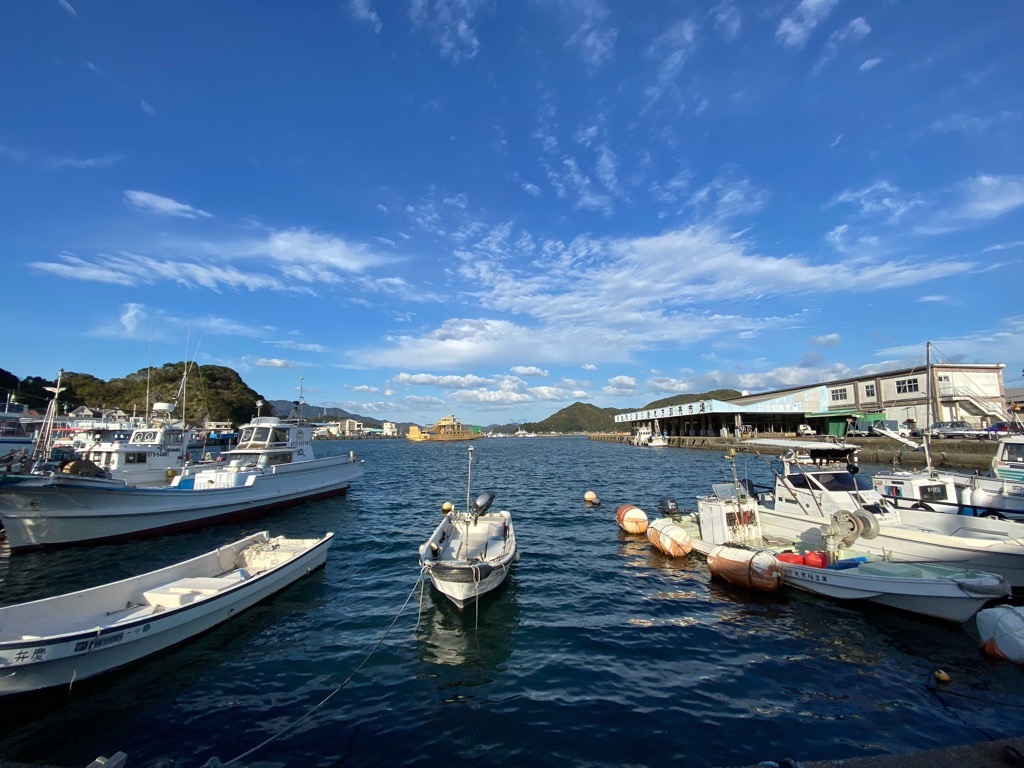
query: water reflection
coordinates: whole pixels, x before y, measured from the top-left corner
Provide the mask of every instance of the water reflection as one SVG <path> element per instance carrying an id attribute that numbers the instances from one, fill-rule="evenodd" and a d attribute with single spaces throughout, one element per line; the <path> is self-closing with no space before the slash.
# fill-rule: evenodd
<path id="1" fill-rule="evenodd" d="M 504 583 L 475 604 L 461 612 L 426 582 L 415 638 L 420 650 L 418 657 L 427 663 L 483 670 L 493 670 L 508 659 L 512 651 L 513 638 L 519 619 L 519 584 L 513 572 Z"/>

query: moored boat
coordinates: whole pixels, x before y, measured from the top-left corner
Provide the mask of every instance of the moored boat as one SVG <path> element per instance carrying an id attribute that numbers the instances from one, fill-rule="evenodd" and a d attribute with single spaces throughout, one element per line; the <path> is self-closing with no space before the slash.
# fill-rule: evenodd
<path id="1" fill-rule="evenodd" d="M 79 591 L 0 608 L 0 697 L 64 686 L 111 671 L 196 636 L 270 596 L 323 565 L 333 536 L 330 532 L 318 539 L 292 539 L 261 532 L 188 560 L 161 569 Z"/>
<path id="2" fill-rule="evenodd" d="M 894 563 L 862 550 L 860 544 L 879 536 L 879 529 L 871 518 L 841 512 L 815 531 L 816 536 L 785 540 L 763 533 L 760 509 L 751 487 L 734 478 L 733 482 L 712 485 L 713 494 L 697 498 L 697 511 L 685 514 L 673 511 L 672 521 L 688 532 L 694 550 L 707 556 L 710 572 L 733 583 L 767 591 L 779 583 L 833 599 L 871 602 L 930 617 L 964 623 L 989 602 L 1011 595 L 1006 579 L 996 574 L 930 563 Z"/>
<path id="3" fill-rule="evenodd" d="M 238 447 L 220 454 L 222 461 L 183 467 L 168 486 L 138 487 L 103 478 L 54 475 L 51 483 L 41 487 L 19 483 L 0 486 L 0 516 L 12 550 L 107 541 L 203 525 L 210 521 L 293 505 L 308 500 L 347 492 L 352 481 L 363 474 L 364 464 L 353 455 L 314 458 L 312 430 L 303 420 L 258 416 L 242 427 Z"/>
<path id="4" fill-rule="evenodd" d="M 999 574 L 1014 588 L 1024 588 L 1024 523 L 1001 519 L 943 514 L 920 509 L 896 509 L 888 499 L 858 480 L 854 445 L 778 439 L 766 440 L 754 439 L 747 444 L 781 451 L 778 462 L 772 466 L 775 476 L 774 489 L 757 493 L 759 517 L 765 533 L 791 541 L 805 541 L 814 549 L 823 549 L 823 538 L 819 528 L 830 523 L 837 513 L 848 513 L 879 530 L 874 538 L 860 540 L 857 548 L 894 562 L 931 563 L 970 570 Z"/>
<path id="5" fill-rule="evenodd" d="M 429 538 L 419 549 L 419 560 L 421 568 L 428 576 L 433 586 L 461 610 L 501 585 L 508 576 L 512 564 L 518 560 L 518 551 L 510 513 L 506 511 L 488 512 L 495 498 L 493 493 L 482 493 L 470 505 L 468 485 L 466 510 L 460 512 L 446 502 L 441 521 Z M 469 447 L 470 478 L 473 447 Z"/>

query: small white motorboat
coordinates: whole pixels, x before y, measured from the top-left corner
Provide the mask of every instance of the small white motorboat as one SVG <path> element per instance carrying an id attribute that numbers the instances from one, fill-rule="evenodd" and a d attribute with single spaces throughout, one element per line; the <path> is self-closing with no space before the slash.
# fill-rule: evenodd
<path id="1" fill-rule="evenodd" d="M 221 623 L 270 596 L 323 565 L 333 536 L 331 532 L 318 539 L 271 538 L 263 531 L 188 560 L 158 570 L 79 591 L 0 608 L 0 697 L 65 686 L 118 668 L 186 640 Z"/>
<path id="2" fill-rule="evenodd" d="M 766 535 L 761 528 L 761 508 L 747 481 L 738 481 L 733 463 L 733 482 L 712 485 L 714 494 L 697 498 L 697 512 L 678 513 L 674 501 L 662 499 L 658 507 L 689 534 L 692 549 L 708 557 L 711 572 L 733 583 L 768 590 L 781 572 L 783 585 L 835 599 L 871 602 L 926 616 L 963 623 L 991 601 L 1009 596 L 1012 591 L 1006 579 L 997 574 L 933 563 L 892 562 L 852 545 L 860 539 L 871 540 L 879 535 L 878 524 L 871 515 L 842 512 L 833 515 L 830 522 L 814 529 L 813 535 L 786 539 Z"/>
<path id="3" fill-rule="evenodd" d="M 489 492 L 481 493 L 470 505 L 468 486 L 466 511 L 457 511 L 447 501 L 443 508 L 442 520 L 433 533 L 419 549 L 420 566 L 436 589 L 453 602 L 460 610 L 501 585 L 505 580 L 513 563 L 518 560 L 516 540 L 510 513 L 506 511 L 488 512 L 496 496 Z M 470 479 L 473 448 L 469 446 Z"/>

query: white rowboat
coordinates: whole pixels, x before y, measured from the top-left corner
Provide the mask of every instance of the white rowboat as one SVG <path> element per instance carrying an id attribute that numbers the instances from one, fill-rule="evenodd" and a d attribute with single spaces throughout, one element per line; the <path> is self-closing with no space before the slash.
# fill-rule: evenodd
<path id="1" fill-rule="evenodd" d="M 221 623 L 279 591 L 323 565 L 333 536 L 331 532 L 318 539 L 271 538 L 263 531 L 194 558 L 155 571 L 79 591 L 0 608 L 0 697 L 64 686 L 119 668 L 186 640 Z"/>

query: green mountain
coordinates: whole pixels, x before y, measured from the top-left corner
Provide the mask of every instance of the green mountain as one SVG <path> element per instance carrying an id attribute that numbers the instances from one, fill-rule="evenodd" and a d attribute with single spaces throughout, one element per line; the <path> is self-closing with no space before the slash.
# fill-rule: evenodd
<path id="1" fill-rule="evenodd" d="M 263 398 L 246 385 L 234 370 L 221 366 L 192 364 L 182 393 L 185 363 L 179 362 L 141 370 L 126 376 L 105 381 L 84 373 L 64 372 L 60 383 L 64 389 L 58 401 L 70 410 L 82 405 L 107 409 L 119 408 L 129 414 L 144 415 L 148 401 L 150 408 L 154 402 L 180 403 L 184 395 L 187 421 L 192 424 L 201 424 L 206 421 L 229 421 L 235 424 L 243 423 L 256 413 L 256 401 Z M 44 410 L 53 396 L 43 388 L 56 385 L 56 381 L 30 377 L 21 380 L 0 368 L 0 392 L 6 390 L 31 409 Z"/>

